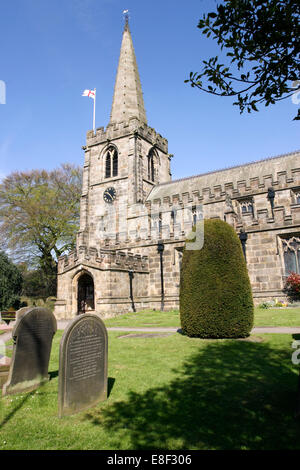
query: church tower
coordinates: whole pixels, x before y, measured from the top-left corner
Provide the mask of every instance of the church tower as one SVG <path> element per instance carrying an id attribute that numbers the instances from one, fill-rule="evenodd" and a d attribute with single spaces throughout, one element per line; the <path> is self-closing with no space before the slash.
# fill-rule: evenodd
<path id="1" fill-rule="evenodd" d="M 97 246 L 105 238 L 105 234 L 101 234 L 99 239 L 99 233 L 108 230 L 105 224 L 105 219 L 110 219 L 109 223 L 116 223 L 114 230 L 118 233 L 119 217 L 118 211 L 122 206 L 122 214 L 124 218 L 124 207 L 129 207 L 134 204 L 144 203 L 153 186 L 170 180 L 170 159 L 167 140 L 162 137 L 155 130 L 148 126 L 141 84 L 128 19 L 126 19 L 123 35 L 111 109 L 110 120 L 106 128 L 101 127 L 97 129 L 95 136 L 92 130 L 87 133 L 87 141 L 85 149 L 85 156 L 83 186 L 81 206 L 80 231 L 78 235 L 78 243 Z M 112 221 L 112 212 L 114 212 L 115 221 Z"/>

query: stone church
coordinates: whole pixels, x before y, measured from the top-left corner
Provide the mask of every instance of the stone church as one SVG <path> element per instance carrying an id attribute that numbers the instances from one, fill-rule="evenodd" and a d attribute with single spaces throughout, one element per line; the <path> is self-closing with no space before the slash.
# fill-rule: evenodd
<path id="1" fill-rule="evenodd" d="M 101 127 L 87 133 L 86 141 L 80 214 L 80 228 L 77 235 L 76 250 L 58 260 L 58 287 L 55 314 L 58 319 L 71 318 L 81 313 L 94 311 L 105 317 L 147 308 L 168 310 L 179 307 L 180 268 L 183 246 L 194 225 L 199 226 L 199 248 L 203 242 L 203 218 L 220 218 L 233 226 L 240 238 L 247 264 L 255 303 L 284 298 L 283 287 L 289 271 L 300 272 L 300 152 L 295 152 L 225 169 L 176 180 L 171 179 L 170 166 L 172 155 L 168 153 L 168 141 L 147 124 L 142 90 L 129 26 L 126 20 L 123 35 L 109 123 L 105 129 Z"/>

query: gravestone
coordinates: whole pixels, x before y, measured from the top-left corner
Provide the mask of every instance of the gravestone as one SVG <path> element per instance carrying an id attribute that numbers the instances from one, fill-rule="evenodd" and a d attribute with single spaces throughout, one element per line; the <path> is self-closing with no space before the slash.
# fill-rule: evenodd
<path id="1" fill-rule="evenodd" d="M 53 337 L 57 329 L 57 325 L 55 317 L 51 311 L 45 308 L 37 307 L 32 307 L 22 314 L 17 320 L 12 333 L 13 343 L 13 353 L 7 382 L 4 384 L 2 393 L 5 395 L 31 391 L 37 388 L 44 382 L 49 380 L 48 369 L 49 362 Z"/>
<path id="2" fill-rule="evenodd" d="M 107 364 L 108 342 L 106 327 L 98 314 L 82 314 L 77 317 L 67 326 L 62 337 L 60 345 L 59 372 L 59 384 L 58 399 L 59 417 L 76 413 L 91 407 L 107 398 Z"/>
<path id="3" fill-rule="evenodd" d="M 25 313 L 33 308 L 32 306 L 25 306 L 27 307 L 23 307 L 16 311 L 16 320 L 18 320 L 21 316 L 25 315 L 23 314 Z"/>

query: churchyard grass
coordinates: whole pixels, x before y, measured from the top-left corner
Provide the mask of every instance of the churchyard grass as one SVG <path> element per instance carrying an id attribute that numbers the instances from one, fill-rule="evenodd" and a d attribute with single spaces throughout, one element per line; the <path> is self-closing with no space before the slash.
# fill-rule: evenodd
<path id="1" fill-rule="evenodd" d="M 180 328 L 179 310 L 162 311 L 146 309 L 141 311 L 125 314 L 117 317 L 104 320 L 106 327 L 169 327 Z M 294 308 L 277 308 L 261 309 L 256 307 L 254 311 L 254 326 L 300 326 L 300 307 Z M 0 324 L 0 335 L 1 333 L 1 322 Z"/>
<path id="2" fill-rule="evenodd" d="M 164 311 L 164 312 L 156 310 L 147 309 L 138 312 L 134 312 L 126 314 L 113 318 L 104 320 L 106 327 L 115 327 L 119 326 L 126 327 L 176 327 L 180 328 L 180 323 L 179 312 L 178 310 Z"/>
<path id="3" fill-rule="evenodd" d="M 296 326 L 300 327 L 300 307 L 294 308 L 291 307 L 287 308 L 269 308 L 267 309 L 255 308 L 254 322 L 254 326 L 285 326 L 289 327 Z"/>
<path id="4" fill-rule="evenodd" d="M 142 310 L 144 311 L 130 313 L 114 318 L 105 320 L 106 327 L 176 327 L 180 328 L 180 319 L 178 310 L 173 310 L 168 312 L 164 312 L 151 310 Z M 256 306 L 254 313 L 254 326 L 300 326 L 300 307 L 294 308 L 279 308 L 261 309 Z"/>
<path id="5" fill-rule="evenodd" d="M 300 423 L 293 418 L 295 405 L 298 369 L 291 361 L 293 336 L 276 334 L 255 335 L 247 340 L 204 340 L 182 336 L 178 333 L 161 337 L 130 337 L 128 332 L 109 332 L 108 365 L 109 399 L 95 407 L 75 415 L 59 418 L 57 402 L 59 345 L 62 331 L 58 331 L 54 338 L 49 369 L 51 380 L 34 392 L 2 397 L 0 401 L 0 449 L 53 449 L 114 449 L 300 449 Z"/>

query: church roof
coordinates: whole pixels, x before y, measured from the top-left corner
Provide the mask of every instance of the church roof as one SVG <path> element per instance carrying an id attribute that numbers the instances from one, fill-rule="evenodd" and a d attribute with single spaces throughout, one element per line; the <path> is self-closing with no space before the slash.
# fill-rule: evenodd
<path id="1" fill-rule="evenodd" d="M 225 190 L 225 185 L 232 185 L 236 188 L 238 183 L 245 181 L 247 186 L 250 187 L 250 179 L 258 178 L 263 182 L 264 177 L 272 176 L 275 181 L 277 177 L 277 173 L 284 171 L 291 175 L 291 171 L 300 168 L 300 150 L 297 151 L 248 163 L 184 178 L 162 183 L 152 188 L 147 198 L 148 202 L 157 199 L 162 199 L 165 197 L 171 197 L 176 194 L 192 193 L 193 191 L 197 191 L 208 188 L 212 189 L 217 186 L 221 186 Z"/>
<path id="2" fill-rule="evenodd" d="M 127 18 L 125 25 L 122 41 L 113 98 L 110 119 L 110 124 L 118 123 L 126 121 L 133 117 L 137 118 L 141 122 L 147 124 L 147 121 L 140 79 L 137 66 L 134 48 Z"/>

